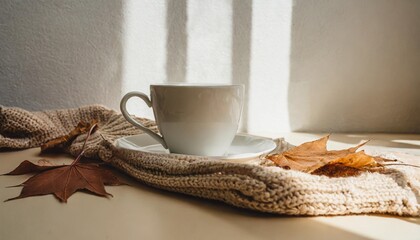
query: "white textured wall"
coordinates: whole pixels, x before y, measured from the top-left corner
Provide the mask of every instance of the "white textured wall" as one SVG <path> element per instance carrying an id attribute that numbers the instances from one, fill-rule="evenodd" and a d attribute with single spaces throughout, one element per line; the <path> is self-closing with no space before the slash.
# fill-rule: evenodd
<path id="1" fill-rule="evenodd" d="M 410 0 L 337 0 L 333 1 L 323 0 L 271 0 L 99 0 L 83 1 L 51 0 L 41 1 L 19 0 L 0 0 L 0 104 L 35 109 L 71 107 L 93 103 L 101 103 L 117 109 L 121 95 L 131 90 L 149 91 L 148 84 L 168 82 L 194 82 L 243 83 L 249 88 L 241 129 L 255 132 L 277 132 L 293 130 L 308 131 L 381 131 L 420 132 L 420 1 Z M 129 109 L 138 115 L 152 117 L 152 112 L 138 100 L 129 102 Z"/>
<path id="2" fill-rule="evenodd" d="M 124 22 L 121 34 L 122 34 L 124 50 L 122 68 L 122 85 L 120 87 L 122 94 L 135 90 L 149 94 L 149 85 L 155 83 L 162 83 L 166 82 L 165 62 L 166 60 L 166 39 L 167 35 L 166 30 L 166 4 L 165 0 L 144 1 L 134 0 L 127 0 L 124 5 Z M 153 118 L 153 113 L 140 99 L 133 99 L 128 102 L 127 107 L 131 112 L 144 117 Z M 118 105 L 121 95 L 113 100 Z"/>
<path id="3" fill-rule="evenodd" d="M 0 105 L 19 106 L 29 109 L 37 109 L 75 107 L 83 104 L 100 103 L 116 107 L 121 94 L 121 84 L 122 44 L 121 40 L 122 14 L 122 2 L 106 0 L 98 1 L 76 1 L 60 0 L 50 1 L 14 0 L 0 0 Z"/>
<path id="4" fill-rule="evenodd" d="M 188 15 L 187 30 L 188 38 L 187 61 L 187 73 L 186 82 L 192 82 L 223 83 L 227 83 L 231 82 L 232 50 L 232 1 L 199 0 L 201 1 L 190 1 L 188 5 Z"/>
<path id="5" fill-rule="evenodd" d="M 290 130 L 287 100 L 287 96 L 289 80 L 289 66 L 292 5 L 292 1 L 284 1 L 270 0 L 263 3 L 262 5 L 260 1 L 254 1 L 253 8 L 253 17 L 251 47 L 251 66 L 249 90 L 248 130 L 254 132 L 285 132 Z"/>

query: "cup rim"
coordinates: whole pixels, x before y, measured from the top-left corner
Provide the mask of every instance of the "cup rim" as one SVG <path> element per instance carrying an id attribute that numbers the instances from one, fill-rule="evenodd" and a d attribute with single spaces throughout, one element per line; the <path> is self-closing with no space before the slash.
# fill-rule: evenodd
<path id="1" fill-rule="evenodd" d="M 220 88 L 239 87 L 244 87 L 244 85 L 242 84 L 222 84 L 214 83 L 216 84 L 208 83 L 163 83 L 161 84 L 151 84 L 150 87 L 171 87 L 175 88 L 179 87 L 184 88 L 201 88 L 199 87 L 206 88 Z"/>

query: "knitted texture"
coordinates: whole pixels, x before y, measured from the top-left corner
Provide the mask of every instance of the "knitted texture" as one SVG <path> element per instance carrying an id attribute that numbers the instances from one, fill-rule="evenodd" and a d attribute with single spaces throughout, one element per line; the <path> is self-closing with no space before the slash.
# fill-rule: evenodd
<path id="1" fill-rule="evenodd" d="M 86 157 L 100 158 L 146 184 L 159 188 L 204 198 L 218 200 L 239 207 L 264 212 L 292 215 L 338 215 L 372 213 L 377 213 L 412 216 L 420 216 L 420 181 L 418 172 L 414 169 L 402 166 L 391 168 L 381 173 L 364 173 L 357 177 L 333 178 L 317 176 L 267 165 L 263 160 L 256 164 L 234 163 L 200 157 L 176 154 L 157 154 L 121 149 L 114 146 L 114 141 L 123 136 L 140 134 L 141 130 L 136 129 L 119 114 L 104 107 L 96 105 L 73 109 L 38 112 L 30 112 L 17 108 L 0 107 L 0 148 L 24 148 L 37 147 L 49 140 L 65 134 L 75 127 L 79 121 L 99 120 L 99 128 L 88 142 Z M 76 156 L 80 152 L 85 135 L 78 136 L 66 151 Z M 279 140 L 277 151 L 284 151 L 291 146 L 283 140 Z M 157 131 L 154 121 L 140 118 L 138 120 Z"/>

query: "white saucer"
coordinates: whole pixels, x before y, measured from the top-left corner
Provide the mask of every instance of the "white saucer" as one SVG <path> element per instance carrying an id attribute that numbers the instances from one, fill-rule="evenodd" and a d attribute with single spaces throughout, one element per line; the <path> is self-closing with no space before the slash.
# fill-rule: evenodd
<path id="1" fill-rule="evenodd" d="M 257 158 L 262 155 L 270 152 L 276 148 L 276 143 L 272 140 L 267 138 L 255 136 L 244 134 L 237 134 L 228 150 L 227 154 L 223 156 L 210 156 L 210 158 L 214 158 L 222 160 L 244 160 Z M 114 144 L 117 148 L 146 152 L 150 153 L 169 154 L 169 151 L 166 149 L 151 137 L 146 134 L 141 134 L 139 135 L 129 136 L 120 138 L 115 141 Z"/>

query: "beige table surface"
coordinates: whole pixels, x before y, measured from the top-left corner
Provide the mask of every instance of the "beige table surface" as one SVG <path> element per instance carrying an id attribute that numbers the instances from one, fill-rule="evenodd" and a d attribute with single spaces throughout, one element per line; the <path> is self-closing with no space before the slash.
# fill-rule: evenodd
<path id="1" fill-rule="evenodd" d="M 3 200 L 19 195 L 20 188 L 6 188 L 6 186 L 16 185 L 25 180 L 28 176 L 0 176 L 0 240 L 20 239 L 149 239 L 310 239 L 420 239 L 420 218 L 412 218 L 372 215 L 325 217 L 290 217 L 262 214 L 232 207 L 221 203 L 158 190 L 133 181 L 131 186 L 107 187 L 107 191 L 113 194 L 113 198 L 101 198 L 81 192 L 74 194 L 66 204 L 60 203 L 51 195 L 22 199 L 3 203 Z M 381 151 L 395 151 L 404 152 L 420 156 L 420 135 L 351 134 L 332 134 L 330 148 L 345 147 L 365 139 L 373 139 L 365 149 L 375 149 Z M 9 152 L 0 152 L 0 174 L 9 171 L 15 167 L 23 160 L 39 160 L 39 148 L 21 151 Z M 277 134 L 270 133 L 265 136 L 284 136 L 292 145 L 315 139 L 323 134 L 307 134 L 299 133 Z M 55 159 L 71 159 L 63 155 L 48 157 Z"/>

